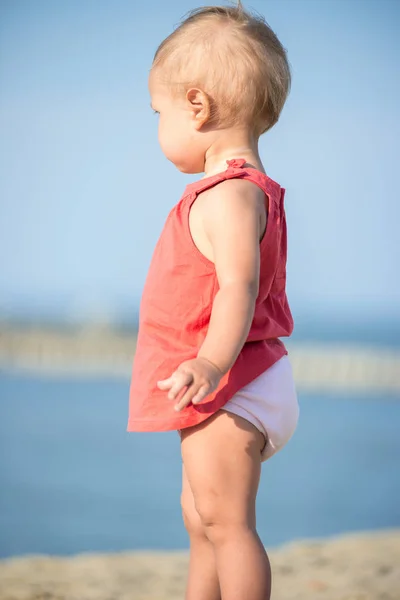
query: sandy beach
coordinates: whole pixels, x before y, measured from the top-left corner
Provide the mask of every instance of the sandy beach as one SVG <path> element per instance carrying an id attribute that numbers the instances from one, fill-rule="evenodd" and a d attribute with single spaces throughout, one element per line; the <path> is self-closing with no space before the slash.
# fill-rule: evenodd
<path id="1" fill-rule="evenodd" d="M 187 553 L 138 552 L 103 555 L 80 555 L 65 558 L 40 556 L 24 557 L 5 560 L 0 563 L 0 600 L 182 600 L 188 561 Z M 373 533 L 351 534 L 327 540 L 297 542 L 269 551 L 273 572 L 273 600 L 400 600 L 400 529 Z"/>

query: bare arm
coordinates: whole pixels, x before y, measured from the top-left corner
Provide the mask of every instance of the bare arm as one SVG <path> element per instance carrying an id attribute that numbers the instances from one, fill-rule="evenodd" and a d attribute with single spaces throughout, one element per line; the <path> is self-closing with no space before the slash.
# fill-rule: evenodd
<path id="1" fill-rule="evenodd" d="M 215 364 L 223 374 L 232 367 L 247 338 L 254 314 L 255 304 L 258 293 L 260 261 L 259 253 L 260 227 L 260 195 L 255 185 L 245 181 L 231 180 L 212 189 L 207 202 L 209 209 L 204 217 L 205 231 L 212 247 L 214 260 L 219 286 L 214 302 L 207 336 L 197 355 Z"/>

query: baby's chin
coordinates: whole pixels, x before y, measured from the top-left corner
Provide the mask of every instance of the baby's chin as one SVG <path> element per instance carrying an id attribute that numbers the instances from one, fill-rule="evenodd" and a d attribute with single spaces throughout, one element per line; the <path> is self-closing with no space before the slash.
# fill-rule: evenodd
<path id="1" fill-rule="evenodd" d="M 173 160 L 169 159 L 179 171 L 185 174 L 199 174 L 204 172 L 204 161 L 198 163 L 184 160 Z"/>

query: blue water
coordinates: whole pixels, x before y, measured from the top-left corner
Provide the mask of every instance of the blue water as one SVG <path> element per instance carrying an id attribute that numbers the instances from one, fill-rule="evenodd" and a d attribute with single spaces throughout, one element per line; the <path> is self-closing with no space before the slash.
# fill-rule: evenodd
<path id="1" fill-rule="evenodd" d="M 128 380 L 51 379 L 2 373 L 0 380 L 0 556 L 34 553 L 68 554 L 84 551 L 114 551 L 128 549 L 172 549 L 188 547 L 186 534 L 181 522 L 179 503 L 181 469 L 178 437 L 175 433 L 153 434 L 129 434 L 125 432 L 127 413 Z M 258 501 L 258 527 L 264 544 L 273 545 L 298 538 L 330 535 L 346 531 L 400 526 L 400 479 L 399 474 L 400 438 L 400 402 L 394 397 L 300 396 L 301 418 L 298 431 L 288 446 L 264 466 Z"/>

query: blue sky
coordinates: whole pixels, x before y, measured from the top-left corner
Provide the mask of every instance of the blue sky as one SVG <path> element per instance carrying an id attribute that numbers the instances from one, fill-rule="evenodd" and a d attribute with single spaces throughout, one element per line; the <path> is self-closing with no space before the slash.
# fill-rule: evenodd
<path id="1" fill-rule="evenodd" d="M 157 144 L 157 120 L 149 108 L 147 78 L 155 48 L 187 11 L 198 5 L 183 0 L 136 2 L 124 0 L 34 0 L 3 0 L 0 6 L 0 315 L 61 313 L 71 318 L 107 318 L 136 312 L 151 253 L 167 213 L 193 178 L 181 174 L 164 158 Z M 399 168 L 399 41 L 400 3 L 395 0 L 254 0 L 245 4 L 263 13 L 288 49 L 293 71 L 293 89 L 278 126 L 261 138 L 261 152 L 268 174 L 287 188 L 286 202 L 289 226 L 288 290 L 294 314 L 344 315 L 348 318 L 376 319 L 383 316 L 400 318 L 399 236 L 400 202 L 397 179 Z"/>

